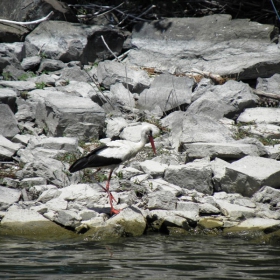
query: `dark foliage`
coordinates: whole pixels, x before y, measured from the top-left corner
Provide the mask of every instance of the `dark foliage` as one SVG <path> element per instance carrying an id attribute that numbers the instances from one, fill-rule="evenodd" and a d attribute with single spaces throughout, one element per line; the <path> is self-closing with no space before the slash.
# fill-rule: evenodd
<path id="1" fill-rule="evenodd" d="M 153 5 L 156 5 L 149 12 L 141 16 L 142 19 L 149 20 L 159 19 L 163 17 L 199 17 L 207 15 L 224 13 L 231 14 L 233 18 L 247 18 L 262 23 L 267 23 L 277 25 L 279 25 L 279 19 L 278 19 L 275 11 L 280 10 L 280 0 L 247 0 L 243 1 L 239 0 L 173 0 L 172 1 L 168 0 L 163 1 L 161 0 L 137 0 L 133 1 L 123 0 L 102 0 L 98 1 L 90 0 L 72 0 L 70 1 L 64 1 L 70 4 L 84 5 L 89 13 L 94 12 L 98 12 L 101 6 L 115 7 L 123 3 L 123 4 L 119 9 L 124 13 L 123 18 L 128 14 L 135 16 L 139 16 L 146 10 Z M 121 22 L 121 14 L 116 11 L 113 11 Z"/>

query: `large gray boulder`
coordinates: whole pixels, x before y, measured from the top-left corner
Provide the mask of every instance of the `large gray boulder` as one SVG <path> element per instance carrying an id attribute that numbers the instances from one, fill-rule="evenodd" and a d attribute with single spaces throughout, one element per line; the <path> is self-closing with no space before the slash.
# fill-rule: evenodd
<path id="1" fill-rule="evenodd" d="M 135 26 L 132 36 L 132 44 L 137 47 L 129 53 L 128 58 L 129 62 L 138 66 L 153 68 L 160 71 L 167 71 L 174 72 L 174 65 L 176 65 L 176 72 L 182 73 L 189 72 L 194 68 L 222 75 L 235 75 L 240 79 L 251 79 L 259 77 L 267 77 L 279 72 L 279 66 L 280 60 L 278 54 L 279 50 L 277 44 L 271 43 L 270 36 L 274 29 L 273 25 L 260 24 L 256 22 L 251 22 L 247 19 L 238 19 L 232 20 L 231 15 L 212 15 L 200 18 L 169 18 L 149 23 L 141 23 Z"/>
<path id="2" fill-rule="evenodd" d="M 272 159 L 251 156 L 247 156 L 237 161 L 232 163 L 228 166 L 225 167 L 224 172 L 225 172 L 220 181 L 222 191 L 229 193 L 238 193 L 244 196 L 250 197 L 256 192 L 263 186 L 269 186 L 275 188 L 280 188 L 280 162 Z"/>
<path id="3" fill-rule="evenodd" d="M 19 130 L 17 121 L 13 113 L 8 105 L 4 104 L 0 104 L 0 120 L 1 118 L 0 127 L 0 135 L 1 135 L 7 138 L 11 138 L 15 136 L 15 135 L 19 133 Z"/>
<path id="4" fill-rule="evenodd" d="M 36 123 L 47 132 L 47 135 L 51 136 L 60 137 L 64 136 L 75 137 L 82 139 L 94 138 L 98 139 L 103 129 L 105 121 L 105 113 L 102 108 L 91 100 L 92 99 L 68 95 L 62 92 L 54 91 L 35 90 L 35 91 L 30 92 L 31 99 L 39 103 L 36 108 Z"/>
<path id="5" fill-rule="evenodd" d="M 172 109 L 178 109 L 183 105 L 185 106 L 191 103 L 191 99 L 192 91 L 194 84 L 194 80 L 187 77 L 178 77 L 171 75 L 167 74 L 163 74 L 156 77 L 152 83 L 150 88 L 143 91 L 140 95 L 137 103 L 137 107 L 144 110 L 149 110 L 151 111 L 158 107 L 162 113 L 163 113 Z"/>
<path id="6" fill-rule="evenodd" d="M 252 91 L 248 85 L 237 81 L 230 80 L 223 85 L 211 86 L 206 88 L 204 93 L 187 108 L 187 113 L 191 115 L 196 115 L 198 114 L 208 116 L 214 119 L 218 120 L 223 117 L 232 118 L 241 112 L 246 108 L 250 107 L 254 107 L 258 99 L 258 98 Z"/>
<path id="7" fill-rule="evenodd" d="M 202 193 L 207 194 L 213 194 L 213 187 L 211 179 L 212 177 L 212 171 L 211 166 L 209 161 L 205 160 L 196 160 L 196 161 L 182 165 L 171 165 L 166 168 L 164 175 L 164 179 L 168 182 L 186 189 L 191 190 L 195 190 Z"/>
<path id="8" fill-rule="evenodd" d="M 103 60 L 112 56 L 105 46 L 100 36 L 100 31 L 112 51 L 117 54 L 121 51 L 124 38 L 117 30 L 106 27 L 94 25 L 86 25 L 78 24 L 62 21 L 44 21 L 27 36 L 25 41 L 26 47 L 26 52 L 27 56 L 32 56 L 37 55 L 39 51 L 47 57 L 47 58 L 60 60 L 64 62 L 76 61 L 80 61 L 84 64 L 98 60 Z"/>
<path id="9" fill-rule="evenodd" d="M 182 149 L 183 145 L 187 143 L 205 142 L 220 143 L 233 142 L 234 140 L 232 137 L 232 132 L 223 125 L 217 121 L 209 117 L 198 115 L 193 116 L 189 115 L 185 112 L 175 112 L 167 116 L 169 120 L 171 131 L 171 142 L 174 148 Z M 174 117 L 171 121 L 172 115 Z M 164 118 L 163 123 L 164 125 Z"/>

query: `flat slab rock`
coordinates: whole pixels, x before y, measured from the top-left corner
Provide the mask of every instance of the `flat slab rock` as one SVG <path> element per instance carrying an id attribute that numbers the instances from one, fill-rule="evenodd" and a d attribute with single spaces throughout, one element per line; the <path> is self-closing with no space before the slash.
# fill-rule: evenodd
<path id="1" fill-rule="evenodd" d="M 270 232 L 275 231 L 280 229 L 280 222 L 279 220 L 260 218 L 252 218 L 241 222 L 236 226 L 232 227 L 230 227 L 224 230 L 225 233 L 232 232 L 247 230 L 269 230 Z"/>
<path id="2" fill-rule="evenodd" d="M 27 209 L 21 209 L 16 206 L 11 206 L 5 215 L 1 222 L 0 231 L 0 235 L 20 236 L 24 236 L 32 238 L 45 239 L 51 238 L 62 239 L 74 237 L 74 234 L 54 223 L 45 218 L 40 214 L 35 211 Z"/>
<path id="3" fill-rule="evenodd" d="M 203 158 L 208 156 L 212 159 L 217 157 L 223 159 L 239 159 L 247 155 L 255 156 L 259 156 L 263 154 L 259 150 L 256 145 L 239 143 L 233 143 L 198 143 L 184 144 L 183 147 L 186 152 L 188 158 Z"/>
<path id="4" fill-rule="evenodd" d="M 270 36 L 274 29 L 273 25 L 260 24 L 256 22 L 251 22 L 247 19 L 236 19 L 232 20 L 231 15 L 214 15 L 197 18 L 168 18 L 158 21 L 154 21 L 150 23 L 140 23 L 135 26 L 132 35 L 132 44 L 137 47 L 131 51 L 128 56 L 128 60 L 133 64 L 144 67 L 155 68 L 160 71 L 179 72 L 188 72 L 193 68 L 223 75 L 238 75 L 238 79 L 250 79 L 260 77 L 268 77 L 278 72 L 280 62 L 278 45 L 270 42 Z"/>
<path id="5" fill-rule="evenodd" d="M 98 58 L 105 59 L 111 56 L 111 53 L 105 48 L 102 40 L 99 35 L 101 31 L 107 43 L 113 52 L 118 54 L 122 48 L 124 37 L 115 29 L 111 29 L 106 27 L 95 25 L 85 25 L 62 21 L 50 21 L 45 21 L 40 24 L 26 37 L 25 42 L 27 56 L 32 56 L 37 55 L 39 50 L 49 58 L 60 60 L 64 62 L 76 61 L 80 61 L 84 64 L 88 64 L 88 62 L 93 62 Z"/>
<path id="6" fill-rule="evenodd" d="M 237 120 L 238 122 L 243 123 L 262 123 L 280 125 L 280 108 L 263 108 L 259 107 L 261 108 L 248 108 L 242 113 L 240 115 Z"/>

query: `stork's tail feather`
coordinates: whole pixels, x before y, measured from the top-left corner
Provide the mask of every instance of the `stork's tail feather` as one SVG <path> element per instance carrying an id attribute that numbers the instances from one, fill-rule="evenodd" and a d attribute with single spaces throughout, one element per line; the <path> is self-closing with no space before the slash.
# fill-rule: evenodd
<path id="1" fill-rule="evenodd" d="M 83 157 L 79 159 L 72 164 L 69 169 L 70 172 L 73 173 L 75 172 L 83 169 L 86 168 L 88 161 L 89 160 L 85 157 Z"/>

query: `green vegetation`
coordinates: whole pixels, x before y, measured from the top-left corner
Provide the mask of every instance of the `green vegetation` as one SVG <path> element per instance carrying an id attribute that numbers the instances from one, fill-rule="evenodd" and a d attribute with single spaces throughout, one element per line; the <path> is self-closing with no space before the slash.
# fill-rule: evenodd
<path id="1" fill-rule="evenodd" d="M 28 99 L 28 95 L 29 97 L 28 92 L 29 91 L 21 91 L 20 93 L 20 97 L 25 100 Z"/>
<path id="2" fill-rule="evenodd" d="M 10 72 L 4 72 L 2 73 L 3 79 L 3 80 L 10 81 L 12 80 L 12 77 Z"/>
<path id="3" fill-rule="evenodd" d="M 36 83 L 36 89 L 44 89 L 46 87 L 46 83 L 42 82 L 38 83 Z"/>
<path id="4" fill-rule="evenodd" d="M 47 56 L 45 52 L 40 52 L 40 54 L 39 54 L 42 59 L 48 58 L 47 57 Z"/>
<path id="5" fill-rule="evenodd" d="M 27 72 L 25 73 L 19 77 L 18 78 L 19 81 L 25 81 L 29 78 L 36 77 L 36 74 L 32 72 Z"/>
<path id="6" fill-rule="evenodd" d="M 236 132 L 234 136 L 234 139 L 237 140 L 243 139 L 248 137 L 255 138 L 260 141 L 263 145 L 272 145 L 279 144 L 280 142 L 280 140 L 278 139 L 274 139 L 267 137 L 262 136 L 258 136 L 254 134 L 251 131 L 253 125 L 254 127 L 255 123 L 256 122 L 250 122 L 245 124 L 241 123 L 236 124 L 237 131 Z"/>

